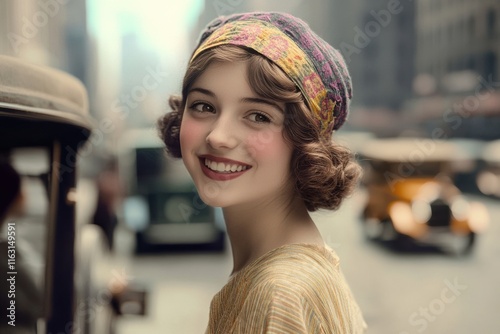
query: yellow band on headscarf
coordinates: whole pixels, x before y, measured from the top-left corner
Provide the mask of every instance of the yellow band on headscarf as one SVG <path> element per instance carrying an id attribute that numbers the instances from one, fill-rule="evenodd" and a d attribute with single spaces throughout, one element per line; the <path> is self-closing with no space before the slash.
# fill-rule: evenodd
<path id="1" fill-rule="evenodd" d="M 328 98 L 326 89 L 312 62 L 304 51 L 288 36 L 270 23 L 260 20 L 251 20 L 229 22 L 212 33 L 194 52 L 191 61 L 204 51 L 211 48 L 223 45 L 234 45 L 243 46 L 254 50 L 271 60 L 284 71 L 300 90 L 305 98 L 309 107 L 320 123 L 322 135 L 329 135 L 334 121 L 333 111 L 335 107 L 336 101 Z"/>

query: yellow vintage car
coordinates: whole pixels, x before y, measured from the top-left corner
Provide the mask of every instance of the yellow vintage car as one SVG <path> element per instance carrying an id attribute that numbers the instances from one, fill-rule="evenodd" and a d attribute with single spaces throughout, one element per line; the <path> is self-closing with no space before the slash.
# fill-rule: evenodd
<path id="1" fill-rule="evenodd" d="M 482 153 L 481 159 L 482 167 L 480 171 L 477 176 L 477 185 L 479 190 L 485 195 L 500 198 L 500 139 L 488 143 L 485 147 Z"/>
<path id="2" fill-rule="evenodd" d="M 454 184 L 453 175 L 467 166 L 472 167 L 475 162 L 467 152 L 458 145 L 448 141 L 417 138 L 403 138 L 399 139 L 378 139 L 370 141 L 360 152 L 360 158 L 364 168 L 363 184 L 366 188 L 367 198 L 362 215 L 363 230 L 367 238 L 373 240 L 390 241 L 399 248 L 418 245 L 432 245 L 454 254 L 466 254 L 472 250 L 477 234 L 482 232 L 487 228 L 489 221 L 488 211 L 482 203 L 468 200 Z"/>

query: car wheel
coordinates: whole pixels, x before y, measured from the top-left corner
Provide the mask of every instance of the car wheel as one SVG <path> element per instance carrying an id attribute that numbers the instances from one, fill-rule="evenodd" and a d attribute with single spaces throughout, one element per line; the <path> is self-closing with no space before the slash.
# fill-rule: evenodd
<path id="1" fill-rule="evenodd" d="M 400 235 L 396 230 L 391 220 L 387 219 L 388 220 L 383 220 L 381 223 L 382 227 L 382 231 L 380 239 L 383 241 L 393 241 L 399 239 Z"/>
<path id="2" fill-rule="evenodd" d="M 470 254 L 472 252 L 475 241 L 476 235 L 474 232 L 472 232 L 466 235 L 454 235 L 451 239 L 450 245 L 447 247 L 450 253 L 456 256 L 461 256 Z"/>
<path id="3" fill-rule="evenodd" d="M 151 245 L 146 241 L 142 232 L 136 232 L 135 237 L 135 252 L 136 254 L 140 254 L 145 253 L 151 250 Z"/>
<path id="4" fill-rule="evenodd" d="M 383 221 L 382 226 L 383 224 L 383 231 L 381 239 L 382 241 L 387 242 L 388 246 L 398 251 L 405 252 L 410 252 L 415 249 L 415 245 L 414 241 L 411 237 L 402 234 L 397 231 L 394 226 L 393 222 L 389 219 Z"/>
<path id="5" fill-rule="evenodd" d="M 363 233 L 366 239 L 369 240 L 373 241 L 380 240 L 382 237 L 384 230 L 384 224 L 379 220 L 375 218 L 365 218 L 363 221 Z"/>

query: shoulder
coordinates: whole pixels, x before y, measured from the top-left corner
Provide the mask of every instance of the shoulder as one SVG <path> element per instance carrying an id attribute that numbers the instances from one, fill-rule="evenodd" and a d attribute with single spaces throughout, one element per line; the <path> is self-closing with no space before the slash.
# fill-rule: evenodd
<path id="1" fill-rule="evenodd" d="M 330 248 L 307 244 L 292 244 L 280 247 L 270 252 L 257 261 L 246 274 L 246 278 L 253 286 L 264 285 L 276 285 L 275 289 L 282 287 L 282 283 L 286 282 L 286 287 L 295 289 L 308 288 L 316 289 L 325 284 L 332 284 L 339 272 L 339 260 L 336 255 Z"/>
<path id="2" fill-rule="evenodd" d="M 283 246 L 268 253 L 253 265 L 245 274 L 245 280 L 249 299 L 255 299 L 266 305 L 277 304 L 287 305 L 296 309 L 312 308 L 319 312 L 332 308 L 334 303 L 345 298 L 347 287 L 340 271 L 338 257 L 330 248 L 304 244 L 294 244 Z"/>
<path id="3" fill-rule="evenodd" d="M 345 332 L 356 333 L 361 332 L 365 325 L 361 312 L 340 269 L 338 257 L 334 251 L 328 247 L 324 247 L 302 244 L 286 245 L 277 249 L 261 259 L 247 272 L 248 292 L 248 302 L 259 306 L 271 314 L 286 314 L 290 316 L 293 314 L 295 318 L 309 319 L 308 328 L 313 328 L 317 325 L 326 329 L 345 328 Z"/>
<path id="4" fill-rule="evenodd" d="M 229 332 L 229 327 L 235 333 L 279 333 L 283 332 L 304 333 L 361 333 L 365 327 L 362 315 L 340 271 L 338 258 L 331 248 L 300 244 L 284 246 L 267 253 L 231 279 L 229 283 L 212 299 L 209 328 L 213 329 L 209 333 Z M 222 327 L 228 331 L 220 331 Z"/>

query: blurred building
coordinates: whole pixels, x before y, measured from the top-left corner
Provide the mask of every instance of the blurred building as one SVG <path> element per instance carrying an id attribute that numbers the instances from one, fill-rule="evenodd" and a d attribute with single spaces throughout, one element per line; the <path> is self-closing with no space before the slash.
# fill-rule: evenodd
<path id="1" fill-rule="evenodd" d="M 417 40 L 416 77 L 414 82 L 415 98 L 406 104 L 406 114 L 410 124 L 427 136 L 445 138 L 456 137 L 489 140 L 500 138 L 500 85 L 498 81 L 500 77 L 500 25 L 497 21 L 500 17 L 500 2 L 493 0 L 459 1 L 422 0 L 417 3 L 417 17 L 416 24 Z"/>
<path id="2" fill-rule="evenodd" d="M 370 1 L 360 0 L 352 1 L 352 6 L 356 6 L 353 11 L 356 15 L 350 27 L 351 37 L 349 41 L 341 45 L 342 52 L 351 64 L 353 80 L 357 87 L 355 101 L 355 105 L 371 108 L 385 108 L 395 111 L 399 110 L 404 101 L 412 96 L 412 84 L 415 72 L 415 48 L 416 44 L 415 27 L 415 2 L 405 2 L 381 0 Z"/>
<path id="3" fill-rule="evenodd" d="M 7 0 L 0 3 L 0 27 L 1 31 L 0 44 L 0 52 L 5 55 L 22 58 L 34 63 L 58 67 L 65 66 L 67 58 L 62 51 L 65 47 L 64 39 L 62 35 L 62 24 L 65 18 L 65 11 L 61 9 L 59 3 L 45 7 L 33 1 L 19 1 Z M 56 57 L 51 57 L 51 55 L 56 55 Z"/>
<path id="4" fill-rule="evenodd" d="M 199 17 L 198 24 L 192 33 L 193 41 L 197 39 L 202 29 L 212 20 L 219 16 L 225 16 L 237 13 L 259 11 L 268 11 L 287 12 L 302 19 L 308 23 L 315 32 L 327 41 L 331 42 L 333 37 L 337 37 L 337 32 L 333 29 L 332 22 L 332 16 L 334 4 L 332 1 L 324 0 L 303 1 L 299 0 L 292 0 L 284 2 L 259 0 L 238 1 L 220 0 L 217 1 L 205 0 L 204 9 Z M 196 46 L 192 43 L 193 48 Z"/>
<path id="5" fill-rule="evenodd" d="M 86 65 L 86 1 L 78 1 L 64 2 L 55 0 L 43 1 L 28 1 L 4 0 L 0 3 L 0 54 L 21 58 L 33 63 L 55 67 L 73 74 L 85 82 Z"/>
<path id="6" fill-rule="evenodd" d="M 442 82 L 448 73 L 467 70 L 473 71 L 487 79 L 491 75 L 493 80 L 500 78 L 500 25 L 497 21 L 500 17 L 500 2 L 495 0 L 458 1 L 432 0 L 422 0 L 417 2 L 418 17 L 416 23 L 418 45 L 416 66 L 418 73 L 430 74 L 435 78 L 438 88 L 442 86 Z"/>

